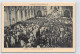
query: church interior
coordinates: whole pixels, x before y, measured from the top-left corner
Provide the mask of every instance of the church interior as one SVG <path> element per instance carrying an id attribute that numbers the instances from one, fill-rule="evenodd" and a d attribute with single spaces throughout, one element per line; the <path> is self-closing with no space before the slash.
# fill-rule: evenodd
<path id="1" fill-rule="evenodd" d="M 52 47 L 56 48 L 54 47 L 60 47 L 58 48 L 63 47 L 67 48 L 69 47 L 73 47 L 73 34 L 72 36 L 73 32 L 73 7 L 71 6 L 5 6 L 4 9 L 4 47 L 6 48 L 10 47 L 8 48 L 12 47 L 10 48 L 14 47 L 17 48 L 15 47 L 20 47 L 24 48 L 22 47 L 28 48 L 37 47 L 48 48 Z"/>

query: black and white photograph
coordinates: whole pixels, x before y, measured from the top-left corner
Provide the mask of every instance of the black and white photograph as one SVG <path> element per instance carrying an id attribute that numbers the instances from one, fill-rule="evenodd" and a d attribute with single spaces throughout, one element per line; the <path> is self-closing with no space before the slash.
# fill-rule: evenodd
<path id="1" fill-rule="evenodd" d="M 73 48 L 73 6 L 4 6 L 4 46 L 3 44 L 4 48 Z"/>
<path id="2" fill-rule="evenodd" d="M 73 32 L 72 28 L 73 30 L 72 22 L 73 24 L 72 19 L 73 19 L 72 14 L 73 7 L 71 6 L 5 6 L 4 9 L 4 34 L 5 34 L 4 37 L 4 47 L 9 48 L 26 47 L 26 48 L 29 47 L 31 48 L 32 47 L 48 48 L 52 47 L 56 48 L 54 47 L 69 47 L 67 48 L 73 47 L 72 42 L 73 44 Z"/>

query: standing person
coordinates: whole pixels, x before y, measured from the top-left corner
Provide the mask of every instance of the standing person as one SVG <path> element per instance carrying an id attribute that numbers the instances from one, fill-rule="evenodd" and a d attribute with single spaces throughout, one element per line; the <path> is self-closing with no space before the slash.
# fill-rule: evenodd
<path id="1" fill-rule="evenodd" d="M 16 47 L 20 47 L 20 40 L 19 36 L 20 36 L 19 32 L 17 30 L 15 37 L 16 35 L 15 41 L 15 45 Z"/>
<path id="2" fill-rule="evenodd" d="M 40 43 L 40 30 L 39 28 L 37 32 L 36 32 L 37 44 L 38 46 Z"/>
<path id="3" fill-rule="evenodd" d="M 25 44 L 23 40 L 20 41 L 21 47 L 24 47 L 24 43 Z"/>
<path id="4" fill-rule="evenodd" d="M 35 48 L 36 46 L 37 48 L 37 41 L 36 43 L 37 39 L 36 41 L 35 37 L 33 37 L 33 42 L 31 46 Z"/>
<path id="5" fill-rule="evenodd" d="M 13 36 L 11 36 L 11 46 L 14 47 L 15 45 L 15 40 Z"/>
<path id="6" fill-rule="evenodd" d="M 22 32 L 19 36 L 20 40 L 20 46 L 23 48 L 25 45 L 25 41 L 24 43 L 25 39 L 25 36 Z"/>
<path id="7" fill-rule="evenodd" d="M 8 34 L 7 39 L 8 37 L 8 47 L 11 47 L 11 35 Z"/>
<path id="8" fill-rule="evenodd" d="M 35 27 L 34 28 L 33 32 L 35 39 L 37 37 L 38 27 L 33 26 Z"/>
<path id="9" fill-rule="evenodd" d="M 4 47 L 7 47 L 8 49 L 8 37 L 5 33 L 4 38 Z"/>

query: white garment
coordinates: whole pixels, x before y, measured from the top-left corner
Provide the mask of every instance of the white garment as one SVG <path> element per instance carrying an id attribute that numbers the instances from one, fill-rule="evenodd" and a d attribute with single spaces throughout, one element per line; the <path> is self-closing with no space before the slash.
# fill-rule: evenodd
<path id="1" fill-rule="evenodd" d="M 26 36 L 26 31 L 24 30 L 23 31 L 23 32 Z"/>
<path id="2" fill-rule="evenodd" d="M 40 35 L 41 33 L 44 29 L 46 27 L 42 27 L 40 30 Z"/>
<path id="3" fill-rule="evenodd" d="M 24 41 L 22 39 L 20 43 L 21 43 L 21 46 L 24 46 Z"/>
<path id="4" fill-rule="evenodd" d="M 15 40 L 11 35 L 11 45 L 14 45 L 15 44 Z"/>
<path id="5" fill-rule="evenodd" d="M 37 28 L 33 30 L 34 37 L 36 38 L 36 33 L 38 30 L 38 28 Z"/>
<path id="6" fill-rule="evenodd" d="M 31 43 L 29 43 L 26 45 L 30 47 L 31 45 Z"/>
<path id="7" fill-rule="evenodd" d="M 6 45 L 8 49 L 8 42 L 6 42 Z"/>

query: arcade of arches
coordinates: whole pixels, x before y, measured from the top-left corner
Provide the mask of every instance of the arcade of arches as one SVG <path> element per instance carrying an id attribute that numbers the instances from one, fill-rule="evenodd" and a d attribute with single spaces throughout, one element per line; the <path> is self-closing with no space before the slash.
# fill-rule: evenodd
<path id="1" fill-rule="evenodd" d="M 51 6 L 47 7 L 49 6 L 5 6 L 4 9 L 4 20 L 5 18 L 4 22 L 5 26 L 7 26 L 15 23 L 20 21 L 24 21 L 30 18 L 40 17 L 44 17 L 42 16 L 47 17 L 49 16 L 47 15 L 51 15 L 55 17 L 53 18 L 58 18 L 55 16 L 61 15 L 59 16 L 72 17 L 72 10 L 71 12 L 72 7 L 70 10 L 67 6 L 67 8 L 63 7 L 56 7 L 56 8 Z M 58 12 L 55 12 L 56 11 Z M 57 13 L 58 13 L 58 14 L 57 15 Z M 8 24 L 5 24 L 6 23 Z"/>

